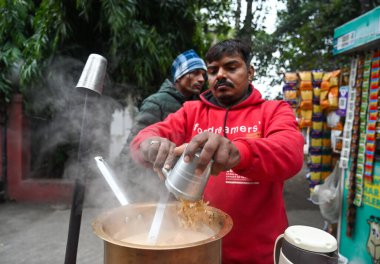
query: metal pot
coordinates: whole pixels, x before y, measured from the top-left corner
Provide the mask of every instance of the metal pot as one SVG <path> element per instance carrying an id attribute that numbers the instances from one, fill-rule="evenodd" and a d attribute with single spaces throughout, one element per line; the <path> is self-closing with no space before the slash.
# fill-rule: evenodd
<path id="1" fill-rule="evenodd" d="M 156 204 L 130 204 L 111 210 L 99 216 L 92 224 L 93 229 L 97 236 L 104 240 L 104 264 L 134 263 L 139 264 L 153 263 L 158 264 L 163 263 L 167 264 L 176 263 L 221 263 L 221 247 L 222 239 L 232 228 L 232 220 L 230 216 L 218 209 L 211 207 L 207 207 L 208 212 L 212 213 L 212 218 L 208 218 L 202 223 L 202 227 L 199 231 L 205 234 L 203 239 L 196 241 L 166 245 L 162 244 L 152 245 L 140 243 L 132 243 L 127 238 L 143 233 L 147 233 L 150 228 L 156 208 Z M 180 230 L 185 230 L 181 227 L 178 215 L 179 202 L 172 202 L 167 205 L 165 213 L 165 217 L 161 227 L 160 235 L 164 235 L 166 231 Z"/>

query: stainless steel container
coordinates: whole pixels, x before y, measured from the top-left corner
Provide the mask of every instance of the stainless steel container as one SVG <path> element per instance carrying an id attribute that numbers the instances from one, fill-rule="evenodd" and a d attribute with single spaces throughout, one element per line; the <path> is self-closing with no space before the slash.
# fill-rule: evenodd
<path id="1" fill-rule="evenodd" d="M 207 263 L 212 264 L 217 263 L 221 263 L 221 247 L 222 239 L 232 228 L 232 219 L 226 214 L 218 209 L 210 207 L 207 209 L 214 216 L 204 223 L 209 231 L 213 233 L 206 238 L 195 242 L 184 244 L 180 243 L 175 245 L 150 245 L 136 244 L 128 242 L 122 238 L 133 236 L 142 232 L 148 232 L 155 212 L 156 204 L 130 204 L 109 211 L 98 217 L 93 223 L 93 230 L 100 238 L 104 240 L 104 264 L 117 264 L 121 263 L 140 264 L 152 263 L 159 264 L 172 264 L 176 263 L 191 264 Z M 165 230 L 172 228 L 173 224 L 177 226 L 181 224 L 178 220 L 178 201 L 167 205 L 165 216 L 161 232 L 165 232 Z"/>
<path id="2" fill-rule="evenodd" d="M 82 88 L 90 90 L 97 93 L 97 94 L 102 95 L 103 90 L 103 86 L 106 72 L 107 64 L 107 60 L 100 55 L 96 54 L 91 54 L 88 58 L 80 78 L 76 86 L 78 88 Z"/>
<path id="3" fill-rule="evenodd" d="M 174 167 L 169 171 L 163 170 L 166 177 L 165 184 L 168 190 L 172 193 L 178 198 L 182 198 L 186 200 L 194 201 L 201 200 L 207 183 L 210 175 L 212 162 L 210 162 L 206 168 L 200 176 L 195 175 L 195 169 L 197 165 L 199 160 L 200 152 L 195 154 L 195 155 L 192 161 L 188 163 L 184 161 L 184 152 L 180 157 Z"/>

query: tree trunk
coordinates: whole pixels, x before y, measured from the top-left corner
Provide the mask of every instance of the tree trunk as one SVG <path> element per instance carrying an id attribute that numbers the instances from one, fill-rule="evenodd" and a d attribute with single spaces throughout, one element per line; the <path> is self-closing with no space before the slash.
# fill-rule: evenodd
<path id="1" fill-rule="evenodd" d="M 236 32 L 239 32 L 240 28 L 240 24 L 241 8 L 241 0 L 237 0 L 237 7 L 235 13 L 235 28 Z"/>
<path id="2" fill-rule="evenodd" d="M 253 0 L 246 0 L 247 4 L 247 8 L 246 15 L 244 21 L 244 25 L 242 29 L 239 34 L 241 39 L 247 43 L 251 48 L 252 44 L 252 37 L 254 29 L 252 27 L 252 23 L 253 17 L 252 8 Z"/>

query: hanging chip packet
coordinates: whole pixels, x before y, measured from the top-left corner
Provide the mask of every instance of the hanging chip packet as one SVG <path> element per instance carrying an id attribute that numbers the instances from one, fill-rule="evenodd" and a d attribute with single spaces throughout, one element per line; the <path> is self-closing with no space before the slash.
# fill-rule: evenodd
<path id="1" fill-rule="evenodd" d="M 313 97 L 312 76 L 312 75 L 311 71 L 302 71 L 298 73 L 299 79 L 300 80 L 299 87 L 301 97 L 300 110 L 301 113 L 300 128 L 311 127 L 312 125 L 312 118 L 313 102 L 312 104 Z"/>
<path id="2" fill-rule="evenodd" d="M 298 106 L 298 90 L 297 86 L 298 82 L 298 78 L 297 73 L 293 72 L 288 72 L 284 73 L 284 78 L 283 78 L 285 83 L 283 87 L 283 91 L 284 101 L 285 101 L 293 108 L 294 112 Z"/>

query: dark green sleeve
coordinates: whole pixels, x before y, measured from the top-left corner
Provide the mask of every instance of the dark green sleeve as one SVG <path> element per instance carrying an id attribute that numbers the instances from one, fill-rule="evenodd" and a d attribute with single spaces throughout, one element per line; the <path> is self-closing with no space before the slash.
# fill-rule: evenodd
<path id="1" fill-rule="evenodd" d="M 163 115 L 161 107 L 159 103 L 154 100 L 145 100 L 142 105 L 141 104 L 140 110 L 136 117 L 127 140 L 127 145 L 129 145 L 132 140 L 137 135 L 139 131 L 148 126 L 155 123 L 162 121 L 163 117 Z"/>

